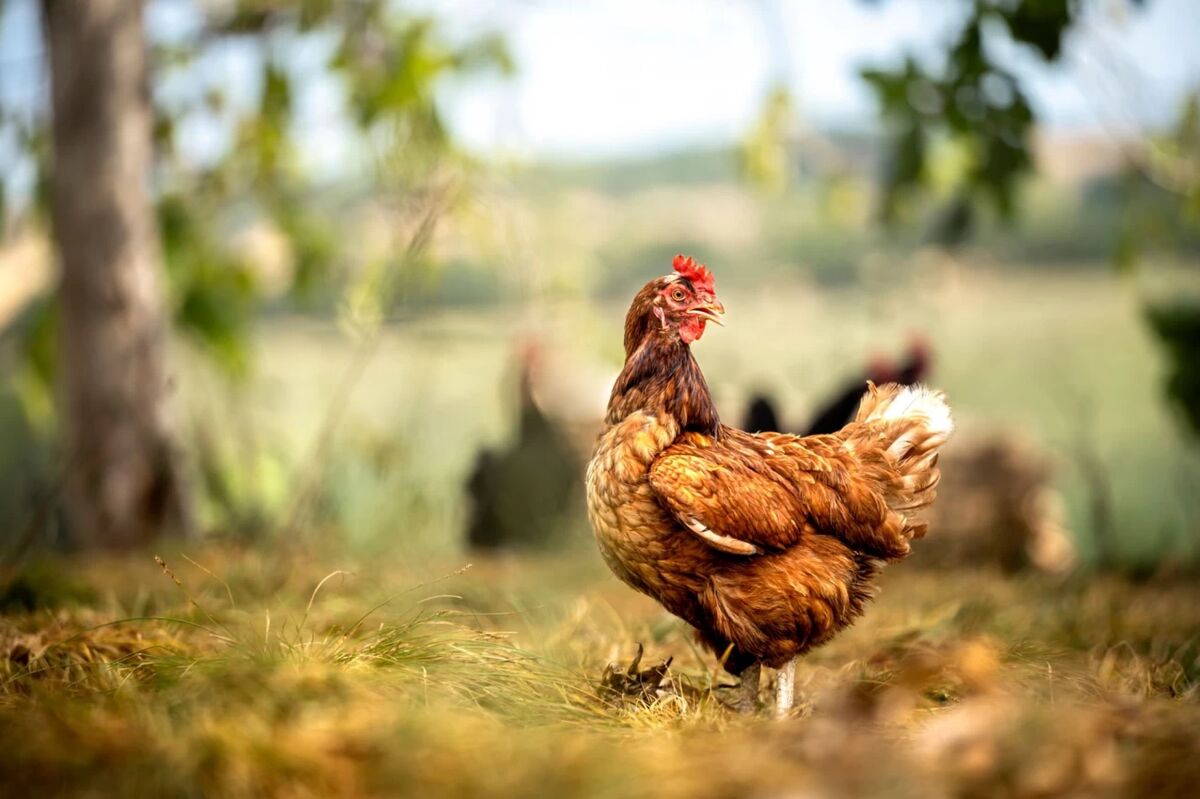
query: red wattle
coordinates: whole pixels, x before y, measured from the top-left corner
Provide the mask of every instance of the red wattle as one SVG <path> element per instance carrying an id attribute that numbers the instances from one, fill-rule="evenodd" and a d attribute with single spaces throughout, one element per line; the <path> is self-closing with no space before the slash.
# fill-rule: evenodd
<path id="1" fill-rule="evenodd" d="M 679 325 L 679 333 L 681 338 L 684 343 L 689 344 L 698 339 L 702 336 L 705 330 L 706 323 L 705 319 L 693 316 L 688 318 Z"/>

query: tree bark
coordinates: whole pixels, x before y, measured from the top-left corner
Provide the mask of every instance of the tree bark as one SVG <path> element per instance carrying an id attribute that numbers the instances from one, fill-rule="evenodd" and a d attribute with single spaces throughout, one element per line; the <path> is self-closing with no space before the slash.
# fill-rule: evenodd
<path id="1" fill-rule="evenodd" d="M 147 55 L 141 0 L 42 0 L 51 75 L 52 147 L 51 203 L 55 243 L 61 264 L 59 385 L 67 467 L 65 494 L 73 538 L 87 546 L 123 548 L 146 543 L 163 533 L 188 529 L 187 502 L 169 419 L 164 354 L 167 327 L 155 221 L 148 186 L 152 164 L 152 148 Z"/>

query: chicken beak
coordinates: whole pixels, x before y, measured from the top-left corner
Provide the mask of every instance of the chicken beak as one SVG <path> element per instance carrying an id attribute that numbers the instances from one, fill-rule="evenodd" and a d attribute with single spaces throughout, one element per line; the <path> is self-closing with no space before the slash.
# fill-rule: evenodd
<path id="1" fill-rule="evenodd" d="M 724 305 L 715 299 L 709 303 L 693 308 L 686 312 L 690 315 L 698 316 L 721 326 L 724 324 L 721 318 L 725 312 Z"/>

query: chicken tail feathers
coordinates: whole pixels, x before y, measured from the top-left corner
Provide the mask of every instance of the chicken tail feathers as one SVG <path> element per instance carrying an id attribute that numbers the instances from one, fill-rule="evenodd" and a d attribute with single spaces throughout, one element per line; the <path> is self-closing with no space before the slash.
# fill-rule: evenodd
<path id="1" fill-rule="evenodd" d="M 937 467 L 939 452 L 953 431 L 954 426 L 949 407 L 942 393 L 920 385 L 908 386 L 889 384 L 880 387 L 868 382 L 868 390 L 861 402 L 855 421 L 863 424 L 876 436 L 882 437 L 885 458 L 896 472 L 886 492 L 886 502 L 907 539 L 924 537 L 928 524 L 914 515 L 933 502 L 941 475 Z"/>
<path id="2" fill-rule="evenodd" d="M 933 446 L 940 446 L 953 430 L 953 423 L 949 407 L 942 392 L 921 385 L 905 386 L 897 384 L 887 384 L 881 387 L 868 380 L 867 390 L 862 399 L 854 421 L 858 422 L 887 421 L 910 419 L 924 420 L 923 428 L 930 433 L 944 437 Z"/>

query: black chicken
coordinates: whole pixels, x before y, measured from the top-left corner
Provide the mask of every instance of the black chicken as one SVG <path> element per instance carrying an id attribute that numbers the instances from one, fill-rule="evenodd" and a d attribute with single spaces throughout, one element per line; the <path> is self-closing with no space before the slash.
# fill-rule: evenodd
<path id="1" fill-rule="evenodd" d="M 817 411 L 807 428 L 799 432 L 803 435 L 829 434 L 839 431 L 854 417 L 869 380 L 878 385 L 897 383 L 904 385 L 913 385 L 925 379 L 930 369 L 931 359 L 928 346 L 923 338 L 914 337 L 910 342 L 903 361 L 894 365 L 879 357 L 872 361 L 863 377 L 852 382 L 831 398 Z M 767 396 L 760 394 L 753 397 L 747 408 L 742 429 L 750 431 L 782 430 L 774 405 Z"/>
<path id="2" fill-rule="evenodd" d="M 547 548 L 563 540 L 573 510 L 582 517 L 579 487 L 582 483 L 581 465 L 568 439 L 556 423 L 539 408 L 533 397 L 532 382 L 534 354 L 528 349 L 520 358 L 520 417 L 514 441 L 503 450 L 481 449 L 465 486 L 472 509 L 466 532 L 467 544 L 476 549 Z"/>

